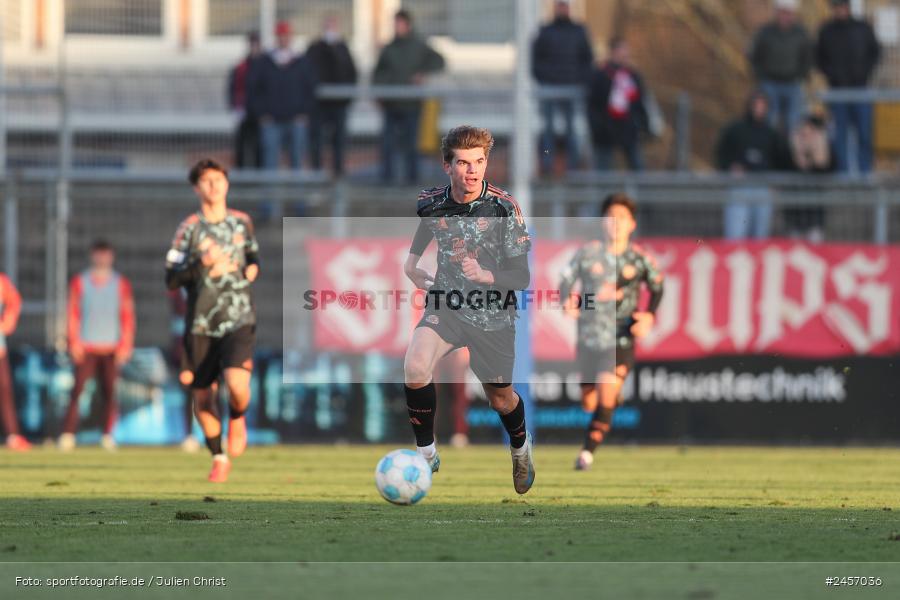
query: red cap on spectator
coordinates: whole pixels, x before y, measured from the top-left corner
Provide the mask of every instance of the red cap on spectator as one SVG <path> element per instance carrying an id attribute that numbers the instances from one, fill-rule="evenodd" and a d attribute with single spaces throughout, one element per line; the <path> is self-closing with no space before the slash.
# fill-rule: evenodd
<path id="1" fill-rule="evenodd" d="M 292 34 L 292 28 L 290 22 L 286 21 L 279 21 L 276 25 L 275 30 L 275 34 L 279 36 L 284 35 L 288 35 Z"/>

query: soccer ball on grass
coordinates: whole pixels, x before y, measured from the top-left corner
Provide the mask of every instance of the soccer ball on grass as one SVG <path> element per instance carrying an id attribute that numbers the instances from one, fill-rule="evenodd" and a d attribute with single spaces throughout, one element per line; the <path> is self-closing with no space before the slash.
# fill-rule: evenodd
<path id="1" fill-rule="evenodd" d="M 381 459 L 376 467 L 375 476 L 376 487 L 384 499 L 394 504 L 403 505 L 415 504 L 425 497 L 431 486 L 432 480 L 432 473 L 426 460 L 416 451 L 403 449 L 390 452 Z"/>

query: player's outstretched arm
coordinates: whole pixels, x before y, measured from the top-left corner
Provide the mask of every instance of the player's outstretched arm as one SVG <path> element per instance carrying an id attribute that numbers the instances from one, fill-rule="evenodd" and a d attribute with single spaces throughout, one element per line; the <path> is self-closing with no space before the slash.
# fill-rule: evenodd
<path id="1" fill-rule="evenodd" d="M 9 336 L 15 331 L 19 317 L 21 308 L 21 297 L 11 281 L 4 275 L 0 274 L 0 299 L 2 299 L 2 315 L 0 315 L 0 330 L 4 335 Z"/>
<path id="2" fill-rule="evenodd" d="M 259 245 L 255 236 L 255 228 L 249 215 L 243 215 L 246 221 L 247 235 L 244 248 L 245 254 L 246 265 L 244 269 L 244 275 L 247 280 L 252 283 L 258 278 L 260 268 Z"/>
<path id="3" fill-rule="evenodd" d="M 179 226 L 165 260 L 165 280 L 167 288 L 171 290 L 189 286 L 195 279 L 197 265 L 191 262 L 191 243 L 193 228 L 192 218 L 188 218 Z"/>
<path id="4" fill-rule="evenodd" d="M 194 279 L 194 270 L 193 265 L 183 264 L 185 265 L 172 265 L 171 267 L 167 264 L 165 276 L 166 285 L 169 290 L 173 290 L 188 286 Z"/>
<path id="5" fill-rule="evenodd" d="M 407 258 L 404 265 L 404 274 L 410 279 L 417 289 L 428 290 L 434 283 L 434 277 L 426 271 L 418 267 L 418 262 L 422 256 L 410 253 Z"/>
<path id="6" fill-rule="evenodd" d="M 504 258 L 501 264 L 503 268 L 494 274 L 495 283 L 497 287 L 512 290 L 524 290 L 530 283 L 530 271 L 527 257 L 531 250 L 531 238 L 526 227 L 524 218 L 517 202 L 510 196 L 505 196 L 501 201 L 501 205 L 506 211 L 506 216 L 502 217 L 504 230 L 503 251 Z"/>
<path id="7" fill-rule="evenodd" d="M 647 310 L 652 313 L 655 313 L 663 297 L 664 285 L 664 276 L 654 258 L 646 253 L 643 258 L 645 263 L 644 274 L 644 282 L 649 292 L 649 298 Z"/>
<path id="8" fill-rule="evenodd" d="M 492 274 L 493 284 L 500 288 L 512 290 L 524 290 L 530 283 L 530 271 L 528 263 L 528 258 L 526 254 L 522 254 L 507 259 L 503 269 Z"/>
<path id="9" fill-rule="evenodd" d="M 580 266 L 584 249 L 580 247 L 575 253 L 569 263 L 562 271 L 559 285 L 560 297 L 565 301 L 568 297 L 577 282 L 581 280 Z"/>
<path id="10" fill-rule="evenodd" d="M 117 364 L 121 366 L 129 361 L 133 352 L 136 324 L 134 301 L 132 289 L 130 282 L 123 276 L 120 281 L 120 312 L 119 316 L 121 336 L 115 352 L 115 359 Z"/>
<path id="11" fill-rule="evenodd" d="M 84 355 L 83 345 L 80 337 L 81 327 L 81 302 L 82 290 L 81 275 L 75 275 L 70 282 L 68 298 L 67 315 L 67 336 L 68 348 L 74 362 L 80 363 Z"/>
<path id="12" fill-rule="evenodd" d="M 256 246 L 254 240 L 254 247 L 251 249 L 246 251 L 246 265 L 244 269 L 244 276 L 251 284 L 258 278 L 260 267 L 258 251 L 258 247 Z"/>
<path id="13" fill-rule="evenodd" d="M 633 313 L 635 322 L 631 329 L 635 337 L 642 338 L 650 332 L 655 322 L 655 313 L 662 299 L 664 286 L 664 277 L 656 262 L 651 256 L 644 254 L 642 258 L 644 263 L 643 280 L 649 292 L 649 297 L 646 310 Z"/>
<path id="14" fill-rule="evenodd" d="M 433 238 L 433 231 L 428 227 L 423 218 L 419 223 L 412 242 L 409 253 L 404 265 L 404 273 L 413 283 L 417 289 L 428 290 L 434 282 L 434 277 L 426 271 L 418 267 L 418 263 L 421 257 Z"/>

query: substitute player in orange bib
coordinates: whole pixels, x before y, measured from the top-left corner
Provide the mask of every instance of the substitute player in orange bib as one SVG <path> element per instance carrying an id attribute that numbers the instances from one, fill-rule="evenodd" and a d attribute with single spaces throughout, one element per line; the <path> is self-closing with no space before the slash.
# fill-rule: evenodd
<path id="1" fill-rule="evenodd" d="M 30 450 L 31 445 L 21 433 L 18 422 L 13 393 L 11 371 L 10 371 L 6 338 L 15 331 L 20 313 L 21 303 L 21 297 L 13 284 L 5 274 L 0 273 L 0 416 L 6 437 L 5 446 L 11 450 L 20 452 Z"/>
<path id="2" fill-rule="evenodd" d="M 118 415 L 116 384 L 120 368 L 130 360 L 133 348 L 136 322 L 132 289 L 129 280 L 114 268 L 115 252 L 112 245 L 102 240 L 96 240 L 90 249 L 90 267 L 72 277 L 69 289 L 67 336 L 69 349 L 74 368 L 74 382 L 58 445 L 61 450 L 70 451 L 75 448 L 79 419 L 79 401 L 87 382 L 94 378 L 99 385 L 103 408 L 101 446 L 110 451 L 117 449 L 113 434 Z"/>

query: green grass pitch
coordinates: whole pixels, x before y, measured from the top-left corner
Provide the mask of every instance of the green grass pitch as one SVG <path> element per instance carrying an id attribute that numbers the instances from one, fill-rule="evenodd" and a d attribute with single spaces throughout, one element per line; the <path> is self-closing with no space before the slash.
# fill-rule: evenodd
<path id="1" fill-rule="evenodd" d="M 0 452 L 0 562 L 37 561 L 799 561 L 895 561 L 900 559 L 900 519 L 900 449 L 661 447 L 603 446 L 591 472 L 573 472 L 574 447 L 536 446 L 537 481 L 530 494 L 519 498 L 512 489 L 509 453 L 503 447 L 442 448 L 442 467 L 427 498 L 414 507 L 396 507 L 381 500 L 372 482 L 375 463 L 390 448 L 383 446 L 309 446 L 253 448 L 235 460 L 230 482 L 221 486 L 205 482 L 210 459 L 205 454 L 187 455 L 175 449 L 123 449 L 113 455 L 90 447 L 66 455 L 45 447 L 24 455 Z M 202 513 L 203 520 L 176 520 L 177 512 Z"/>

